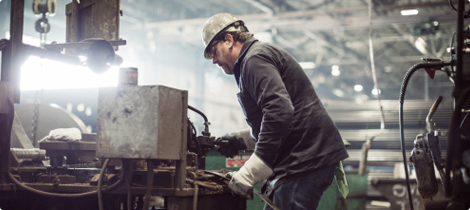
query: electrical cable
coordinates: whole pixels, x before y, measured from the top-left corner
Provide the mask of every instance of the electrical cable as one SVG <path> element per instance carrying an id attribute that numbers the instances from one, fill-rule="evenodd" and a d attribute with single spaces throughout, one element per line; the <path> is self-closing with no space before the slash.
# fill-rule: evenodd
<path id="1" fill-rule="evenodd" d="M 378 83 L 376 72 L 374 54 L 372 38 L 373 31 L 372 22 L 372 0 L 370 0 L 369 3 L 369 16 L 370 20 L 369 31 L 369 50 L 370 56 L 371 68 L 374 85 L 374 89 L 377 90 L 377 98 L 378 104 L 380 108 L 381 114 L 381 125 L 380 132 L 374 136 L 382 135 L 385 129 L 385 120 L 383 108 L 381 101 L 381 95 Z"/>
<path id="2" fill-rule="evenodd" d="M 450 6 L 456 11 L 457 11 L 457 10 L 454 5 L 453 6 L 452 0 L 448 0 Z"/>
<path id="3" fill-rule="evenodd" d="M 98 196 L 98 200 L 99 210 L 103 210 L 102 190 L 102 183 L 104 172 L 109 163 L 109 159 L 106 159 L 103 164 L 102 168 L 101 168 L 98 180 L 98 190 L 97 194 Z"/>
<path id="4" fill-rule="evenodd" d="M 73 198 L 89 196 L 97 193 L 99 191 L 97 190 L 81 193 L 70 194 L 60 193 L 55 193 L 38 190 L 32 187 L 30 187 L 25 184 L 24 184 L 17 180 L 11 172 L 8 172 L 9 176 L 12 181 L 17 185 L 24 189 L 33 193 L 40 194 L 40 195 L 56 197 L 69 198 Z M 103 192 L 111 190 L 118 186 L 122 181 L 122 179 L 120 179 L 108 187 L 102 189 Z"/>
<path id="5" fill-rule="evenodd" d="M 409 198 L 410 209 L 413 210 L 414 208 L 413 206 L 411 190 L 409 178 L 408 168 L 406 156 L 405 139 L 404 140 L 403 114 L 404 98 L 406 91 L 407 86 L 410 79 L 414 72 L 422 68 L 441 68 L 451 64 L 450 62 L 446 62 L 438 61 L 440 62 L 432 61 L 434 62 L 419 63 L 412 66 L 406 73 L 403 81 L 401 86 L 399 98 L 399 124 L 401 148 L 402 153 L 405 172 L 405 176 L 407 185 L 407 191 Z"/>
<path id="6" fill-rule="evenodd" d="M 364 175 L 366 171 L 367 165 L 367 155 L 371 145 L 371 142 L 378 136 L 382 135 L 385 129 L 385 117 L 382 104 L 381 102 L 380 91 L 376 74 L 376 72 L 374 54 L 372 38 L 373 31 L 372 22 L 372 0 L 369 0 L 369 49 L 370 61 L 372 76 L 374 84 L 374 88 L 377 92 L 377 99 L 380 110 L 381 116 L 380 121 L 381 121 L 379 133 L 376 134 L 371 137 L 363 144 L 362 149 L 362 158 L 360 162 L 359 171 L 359 175 Z"/>

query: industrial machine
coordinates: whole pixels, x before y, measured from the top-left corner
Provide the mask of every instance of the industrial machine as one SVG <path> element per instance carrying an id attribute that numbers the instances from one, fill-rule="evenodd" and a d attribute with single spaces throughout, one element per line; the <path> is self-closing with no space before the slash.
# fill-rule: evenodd
<path id="1" fill-rule="evenodd" d="M 112 65 L 119 65 L 122 60 L 115 52 L 120 45 L 125 45 L 125 40 L 118 39 L 119 25 L 119 0 L 75 0 L 67 5 L 67 44 L 52 44 L 36 47 L 23 44 L 22 39 L 24 0 L 14 0 L 11 6 L 10 40 L 0 40 L 2 60 L 0 91 L 0 209 L 189 209 L 246 209 L 246 200 L 233 194 L 227 189 L 226 170 L 212 171 L 205 170 L 205 157 L 209 150 L 214 147 L 214 139 L 209 132 L 209 122 L 203 113 L 188 104 L 188 91 L 162 86 L 140 86 L 125 84 L 110 88 L 101 88 L 99 92 L 97 127 L 97 133 L 87 133 L 75 128 L 53 129 L 47 137 L 38 142 L 39 148 L 34 148 L 22 129 L 15 112 L 14 104 L 19 102 L 19 67 L 29 54 L 78 65 L 85 65 L 97 73 L 105 71 Z M 43 13 L 55 11 L 55 1 L 49 0 L 45 3 L 39 0 L 33 2 L 33 9 L 36 14 L 43 14 L 36 29 L 42 33 L 47 33 L 50 27 Z M 204 130 L 199 133 L 187 115 L 188 110 L 196 112 L 204 118 Z M 15 144 L 24 148 L 10 149 L 12 132 L 16 137 Z M 78 57 L 82 55 L 87 58 L 85 62 Z"/>
<path id="2" fill-rule="evenodd" d="M 400 96 L 400 121 L 403 157 L 406 174 L 409 175 L 404 147 L 403 122 L 403 104 L 407 85 L 414 72 L 423 68 L 432 79 L 437 71 L 443 71 L 455 85 L 452 95 L 454 105 L 448 131 L 441 130 L 434 124 L 432 117 L 435 112 L 439 112 L 438 107 L 443 97 L 439 97 L 431 108 L 426 118 L 426 133 L 417 135 L 410 159 L 416 171 L 417 190 L 427 209 L 435 209 L 462 210 L 470 208 L 470 132 L 470 125 L 468 121 L 470 102 L 470 82 L 469 49 L 470 28 L 464 26 L 464 19 L 469 17 L 465 7 L 464 1 L 458 1 L 457 8 L 449 1 L 451 6 L 455 9 L 458 18 L 457 25 L 457 30 L 451 42 L 449 62 L 435 59 L 428 59 L 411 67 L 406 74 L 402 86 Z M 407 192 L 409 199 L 407 209 L 414 209 L 412 200 L 409 179 L 408 175 L 406 178 L 408 183 Z M 447 149 L 445 156 L 441 149 L 441 139 L 446 139 Z M 436 178 L 435 168 L 440 176 Z"/>

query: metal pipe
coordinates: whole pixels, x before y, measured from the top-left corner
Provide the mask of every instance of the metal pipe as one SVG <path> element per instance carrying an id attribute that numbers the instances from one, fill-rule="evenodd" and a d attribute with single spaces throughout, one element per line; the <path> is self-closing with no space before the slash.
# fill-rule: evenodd
<path id="1" fill-rule="evenodd" d="M 55 51 L 37 47 L 25 44 L 22 44 L 21 47 L 22 51 L 26 53 L 24 54 L 30 55 L 34 55 L 40 57 L 67 63 L 74 65 L 84 65 L 77 56 L 76 56 L 65 54 L 60 53 Z"/>
<path id="2" fill-rule="evenodd" d="M 46 154 L 46 150 L 43 150 L 38 148 L 30 149 L 12 148 L 10 150 L 12 154 L 14 154 L 18 159 L 22 159 L 41 160 L 45 160 Z"/>
<path id="3" fill-rule="evenodd" d="M 463 74 L 463 54 L 464 24 L 463 16 L 465 11 L 464 0 L 460 0 L 458 1 L 457 16 L 457 26 L 456 37 L 457 37 L 455 49 L 456 49 L 456 69 L 455 84 L 455 88 L 453 94 L 453 95 L 457 100 L 463 88 L 463 81 L 464 83 Z"/>
<path id="4" fill-rule="evenodd" d="M 147 161 L 147 184 L 146 182 L 147 186 L 146 193 L 143 208 L 141 209 L 146 210 L 150 209 L 149 208 L 150 199 L 151 195 L 151 190 L 153 185 L 154 173 L 153 164 L 153 160 L 149 159 Z"/>

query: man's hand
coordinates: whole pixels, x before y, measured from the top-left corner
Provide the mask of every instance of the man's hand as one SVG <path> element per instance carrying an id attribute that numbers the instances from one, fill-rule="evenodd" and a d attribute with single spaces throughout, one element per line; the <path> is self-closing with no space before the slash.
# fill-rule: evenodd
<path id="1" fill-rule="evenodd" d="M 252 200 L 253 198 L 253 186 L 249 186 L 248 184 L 243 182 L 244 181 L 237 178 L 232 178 L 228 186 L 233 192 L 245 198 L 245 199 Z"/>
<path id="2" fill-rule="evenodd" d="M 245 164 L 238 172 L 234 173 L 232 177 L 228 186 L 233 192 L 247 199 L 253 199 L 253 186 L 263 180 L 269 177 L 273 174 L 273 170 L 260 159 L 256 154 L 252 154 L 250 158 Z"/>
<path id="3" fill-rule="evenodd" d="M 232 136 L 225 136 L 218 138 L 216 141 L 218 145 L 218 149 L 217 149 L 219 153 L 227 157 L 233 157 L 239 153 L 239 150 L 243 150 L 247 148 L 244 142 L 243 138 Z"/>

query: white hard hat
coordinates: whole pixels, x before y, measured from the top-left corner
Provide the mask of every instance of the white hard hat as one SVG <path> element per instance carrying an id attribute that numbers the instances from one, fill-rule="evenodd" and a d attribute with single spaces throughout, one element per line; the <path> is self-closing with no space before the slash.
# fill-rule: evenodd
<path id="1" fill-rule="evenodd" d="M 244 22 L 233 15 L 228 13 L 218 13 L 209 18 L 204 25 L 202 33 L 202 40 L 205 46 L 204 55 L 205 59 L 211 59 L 210 54 L 210 49 L 208 49 L 214 39 L 224 32 L 231 32 L 240 31 L 244 32 L 249 30 L 244 26 Z"/>

